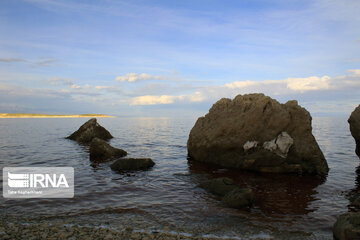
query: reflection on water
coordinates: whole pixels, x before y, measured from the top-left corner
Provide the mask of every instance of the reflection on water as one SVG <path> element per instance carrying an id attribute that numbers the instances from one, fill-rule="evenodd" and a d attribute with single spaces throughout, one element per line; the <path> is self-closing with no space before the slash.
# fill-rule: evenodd
<path id="1" fill-rule="evenodd" d="M 86 120 L 82 119 L 0 119 L 0 166 L 71 166 L 75 168 L 75 197 L 71 199 L 0 199 L 1 217 L 20 216 L 25 218 L 43 216 L 50 220 L 71 215 L 79 223 L 134 225 L 140 228 L 159 228 L 167 226 L 174 230 L 232 236 L 246 236 L 265 233 L 278 238 L 320 238 L 328 239 L 332 237 L 331 228 L 337 216 L 347 210 L 348 201 L 346 195 L 360 183 L 355 171 L 360 159 L 354 154 L 355 143 L 349 132 L 346 118 L 330 118 L 320 117 L 313 120 L 313 132 L 328 162 L 330 169 L 327 179 L 322 179 L 311 176 L 300 176 L 252 173 L 225 169 L 194 162 L 187 162 L 186 144 L 189 132 L 196 119 L 146 118 L 130 118 L 98 119 L 101 125 L 108 129 L 115 138 L 110 141 L 113 146 L 126 150 L 130 157 L 150 157 L 157 163 L 151 170 L 121 174 L 112 171 L 109 166 L 112 163 L 103 163 L 92 167 L 89 160 L 88 147 L 80 145 L 73 141 L 64 138 L 79 127 Z M 249 211 L 230 209 L 222 206 L 218 198 L 195 186 L 207 178 L 226 176 L 233 178 L 239 185 L 252 188 L 256 196 L 254 207 Z"/>
<path id="2" fill-rule="evenodd" d="M 324 182 L 326 178 L 322 178 L 311 176 L 301 176 L 289 174 L 272 174 L 256 173 L 241 171 L 234 169 L 219 169 L 215 166 L 205 165 L 204 163 L 190 162 L 189 164 L 189 168 L 192 173 L 210 173 L 212 177 L 228 177 L 233 179 L 239 186 L 251 188 L 254 192 L 256 201 L 254 205 L 267 217 L 276 217 L 282 214 L 304 215 L 317 209 L 309 208 L 309 203 L 317 199 L 315 196 L 317 194 L 316 187 Z"/>

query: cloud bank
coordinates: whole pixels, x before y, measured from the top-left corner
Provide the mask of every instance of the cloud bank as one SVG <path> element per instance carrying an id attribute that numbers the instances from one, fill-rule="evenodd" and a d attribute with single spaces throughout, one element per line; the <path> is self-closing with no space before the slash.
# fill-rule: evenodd
<path id="1" fill-rule="evenodd" d="M 275 80 L 252 81 L 248 80 L 231 82 L 219 85 L 209 85 L 203 84 L 197 85 L 180 82 L 168 82 L 146 85 L 141 84 L 136 82 L 155 78 L 149 74 L 125 75 L 124 82 L 121 87 L 115 84 L 107 85 L 78 84 L 75 79 L 56 77 L 47 79 L 48 87 L 42 88 L 20 86 L 0 81 L 0 90 L 2 102 L 8 102 L 9 106 L 25 105 L 32 102 L 38 104 L 41 98 L 41 105 L 48 101 L 72 102 L 66 105 L 70 108 L 79 103 L 86 104 L 89 109 L 93 106 L 101 107 L 101 113 L 105 108 L 110 114 L 120 109 L 127 109 L 126 112 L 131 112 L 134 108 L 143 106 L 142 111 L 146 111 L 146 106 L 156 106 L 160 109 L 166 105 L 171 106 L 172 109 L 191 109 L 201 105 L 205 110 L 222 97 L 232 98 L 239 94 L 256 93 L 261 92 L 280 101 L 295 99 L 302 103 L 313 112 L 324 111 L 340 112 L 349 111 L 360 101 L 360 69 L 347 70 L 347 74 L 333 77 L 329 76 L 290 77 L 285 79 Z M 145 94 L 151 92 L 156 94 Z"/>

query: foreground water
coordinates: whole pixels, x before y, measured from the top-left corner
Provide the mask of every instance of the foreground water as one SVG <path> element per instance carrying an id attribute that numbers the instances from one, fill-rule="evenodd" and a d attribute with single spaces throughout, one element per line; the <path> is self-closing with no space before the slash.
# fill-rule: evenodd
<path id="1" fill-rule="evenodd" d="M 126 150 L 130 157 L 150 157 L 157 163 L 151 170 L 121 174 L 112 171 L 107 163 L 91 166 L 87 147 L 63 138 L 79 127 L 86 119 L 0 119 L 0 167 L 33 166 L 70 166 L 75 168 L 75 198 L 68 199 L 0 199 L 0 218 L 5 219 L 17 218 L 26 219 L 46 218 L 50 221 L 61 218 L 71 218 L 74 223 L 108 227 L 129 226 L 139 230 L 164 229 L 177 232 L 183 232 L 193 235 L 246 238 L 309 239 L 332 239 L 332 228 L 337 216 L 347 211 L 349 202 L 346 198 L 346 194 L 358 187 L 355 172 L 360 160 L 354 153 L 355 143 L 350 134 L 346 117 L 314 117 L 313 122 L 313 132 L 329 164 L 330 171 L 326 179 L 308 176 L 261 174 L 229 170 L 187 161 L 186 143 L 190 130 L 197 119 L 145 118 L 130 118 L 98 119 L 101 125 L 108 129 L 115 138 L 110 141 L 112 145 Z M 256 202 L 251 210 L 237 210 L 224 207 L 216 196 L 207 193 L 196 186 L 203 180 L 221 176 L 232 177 L 239 185 L 252 188 L 256 195 Z"/>

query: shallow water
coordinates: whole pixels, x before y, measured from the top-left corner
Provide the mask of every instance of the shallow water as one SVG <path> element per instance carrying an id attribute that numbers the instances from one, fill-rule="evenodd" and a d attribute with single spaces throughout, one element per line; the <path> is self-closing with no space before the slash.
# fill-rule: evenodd
<path id="1" fill-rule="evenodd" d="M 75 168 L 75 197 L 71 199 L 0 199 L 0 216 L 4 218 L 15 216 L 27 218 L 42 217 L 54 218 L 72 216 L 73 221 L 82 224 L 104 225 L 110 227 L 121 225 L 134 227 L 136 229 L 167 229 L 199 235 L 246 238 L 264 238 L 275 237 L 279 239 L 332 239 L 332 227 L 338 215 L 347 211 L 349 202 L 345 195 L 357 187 L 355 171 L 360 161 L 354 152 L 355 143 L 350 134 L 346 117 L 314 117 L 313 122 L 313 132 L 329 164 L 330 171 L 326 179 L 308 176 L 261 174 L 229 170 L 187 161 L 186 143 L 189 132 L 197 119 L 147 118 L 128 118 L 98 119 L 99 123 L 109 130 L 115 138 L 110 141 L 112 145 L 126 150 L 130 157 L 150 157 L 157 163 L 151 170 L 122 174 L 111 171 L 108 163 L 91 166 L 87 147 L 63 138 L 78 128 L 87 119 L 0 119 L 0 167 L 31 166 L 70 166 Z M 251 187 L 256 195 L 256 202 L 250 211 L 224 208 L 218 198 L 195 186 L 202 181 L 217 176 L 227 176 L 233 178 L 239 185 Z"/>

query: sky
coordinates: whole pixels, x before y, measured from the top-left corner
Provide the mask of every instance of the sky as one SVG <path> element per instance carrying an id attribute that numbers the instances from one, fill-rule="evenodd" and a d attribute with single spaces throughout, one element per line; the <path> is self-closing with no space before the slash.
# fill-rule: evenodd
<path id="1" fill-rule="evenodd" d="M 102 113 L 118 116 L 151 116 L 172 117 L 204 115 L 215 102 L 223 97 L 232 98 L 239 94 L 256 93 L 261 92 L 283 103 L 294 98 L 313 115 L 348 115 L 360 102 L 360 0 L 188 0 L 176 1 L 154 0 L 134 0 L 130 1 L 112 0 L 93 1 L 49 0 L 0 0 L 0 112 L 16 112 L 62 114 Z"/>

